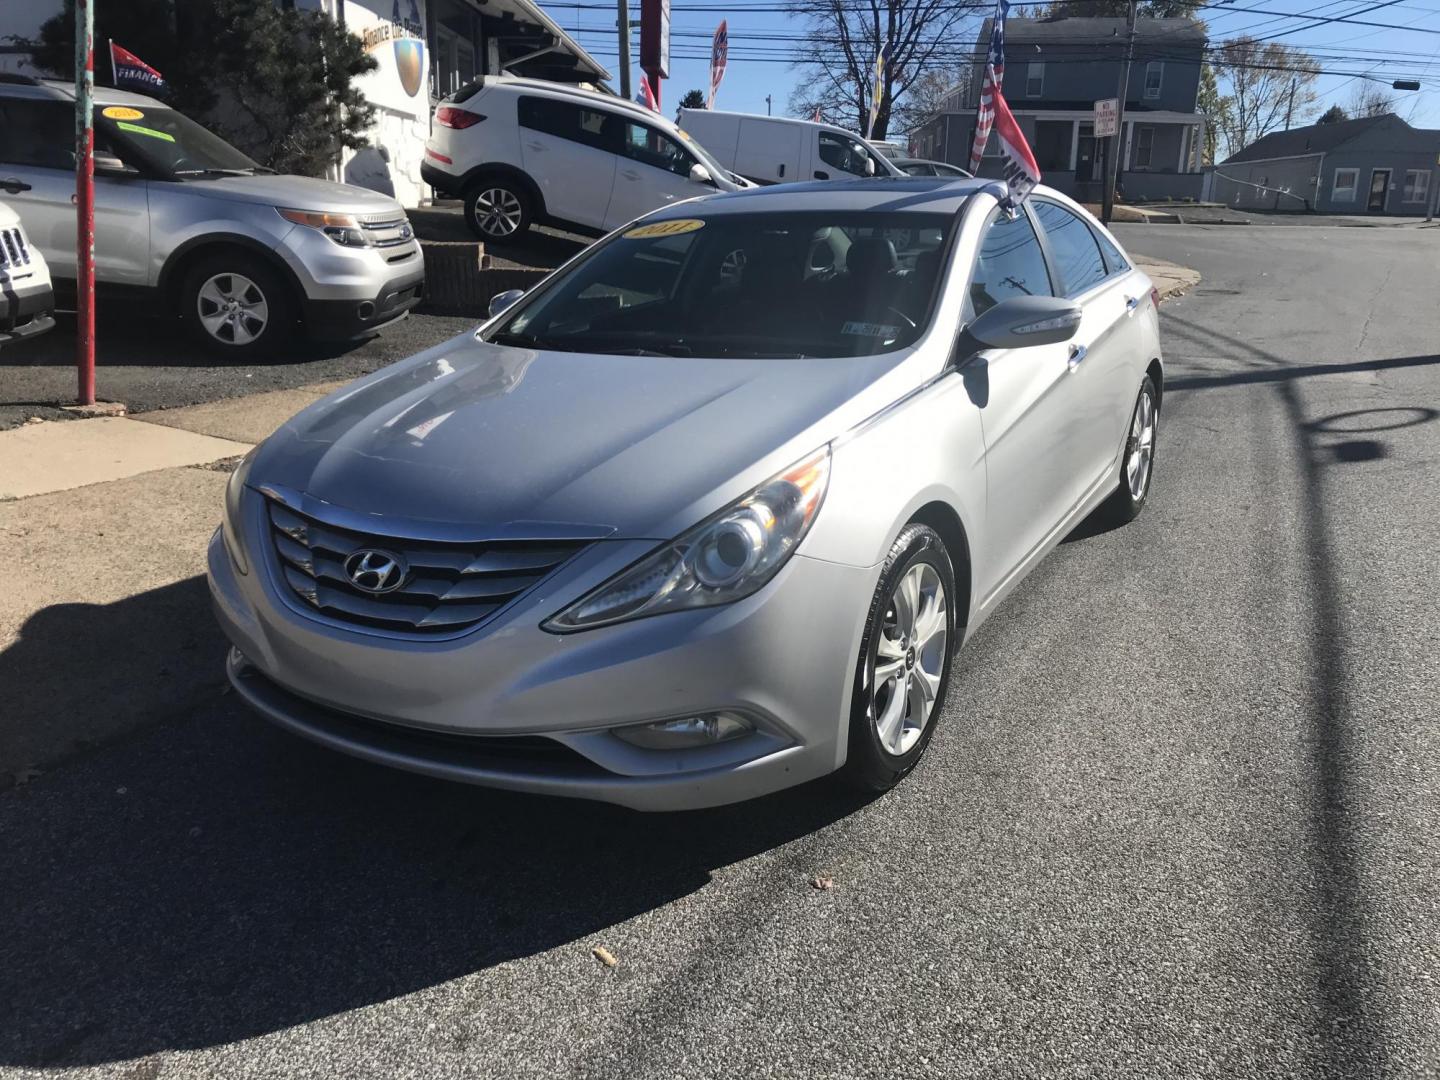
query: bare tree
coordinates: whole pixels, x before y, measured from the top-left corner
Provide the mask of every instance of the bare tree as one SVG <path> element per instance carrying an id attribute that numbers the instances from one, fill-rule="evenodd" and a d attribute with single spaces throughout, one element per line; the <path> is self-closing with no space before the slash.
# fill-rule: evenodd
<path id="1" fill-rule="evenodd" d="M 805 22 L 805 39 L 793 58 L 801 77 L 790 99 L 791 111 L 807 117 L 818 110 L 826 118 L 864 132 L 870 110 L 876 57 L 888 45 L 890 58 L 883 78 L 873 138 L 885 138 L 902 99 L 938 57 L 955 56 L 957 42 L 974 42 L 977 20 L 973 8 L 950 0 L 793 0 L 788 11 Z"/>
<path id="2" fill-rule="evenodd" d="M 1315 87 L 1319 70 L 1314 59 L 1304 52 L 1273 41 L 1262 43 L 1249 36 L 1242 36 L 1223 42 L 1215 59 L 1215 66 L 1228 91 L 1227 106 L 1218 119 L 1227 155 L 1232 155 L 1267 134 L 1304 118 L 1312 109 L 1317 99 Z"/>
<path id="3" fill-rule="evenodd" d="M 1351 95 L 1347 111 L 1351 118 L 1375 117 L 1396 112 L 1396 99 L 1385 87 L 1369 80 L 1360 80 Z"/>
<path id="4" fill-rule="evenodd" d="M 967 64 L 935 65 L 924 70 L 911 84 L 908 90 L 892 109 L 890 120 L 890 130 L 909 132 L 947 107 L 964 109 L 969 102 L 973 67 Z"/>

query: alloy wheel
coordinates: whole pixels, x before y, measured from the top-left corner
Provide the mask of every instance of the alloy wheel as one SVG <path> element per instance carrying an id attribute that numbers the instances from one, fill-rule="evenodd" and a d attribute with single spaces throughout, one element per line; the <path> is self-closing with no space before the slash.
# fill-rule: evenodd
<path id="1" fill-rule="evenodd" d="M 891 756 L 901 756 L 915 746 L 931 719 L 944 670 L 947 653 L 947 597 L 938 571 L 927 562 L 917 562 L 906 571 L 894 588 L 879 632 L 872 682 L 874 689 L 874 722 L 879 743 Z"/>
<path id="2" fill-rule="evenodd" d="M 522 218 L 522 208 L 518 197 L 510 190 L 503 188 L 493 188 L 481 192 L 476 201 L 475 218 L 481 231 L 493 237 L 511 236 L 518 228 Z"/>
<path id="3" fill-rule="evenodd" d="M 197 295 L 197 311 L 201 325 L 212 338 L 225 344 L 241 346 L 250 344 L 263 334 L 270 321 L 270 309 L 265 295 L 253 280 L 239 273 L 221 273 L 210 277 L 200 288 Z"/>
<path id="4" fill-rule="evenodd" d="M 1140 393 L 1134 412 L 1127 447 L 1125 466 L 1126 476 L 1132 501 L 1139 502 L 1146 493 L 1154 450 L 1157 417 L 1154 398 L 1147 385 Z"/>

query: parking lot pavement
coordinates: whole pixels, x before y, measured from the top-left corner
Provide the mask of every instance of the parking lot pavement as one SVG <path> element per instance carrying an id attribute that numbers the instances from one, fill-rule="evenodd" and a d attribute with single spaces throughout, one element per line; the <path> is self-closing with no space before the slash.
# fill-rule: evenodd
<path id="1" fill-rule="evenodd" d="M 1440 531 L 1440 318 L 1399 283 L 1423 280 L 1434 258 L 1427 235 L 1351 230 L 1340 261 L 1312 230 L 1120 229 L 1132 250 L 1200 268 L 1200 287 L 1162 310 L 1169 367 L 1154 490 L 1140 520 L 1107 533 L 1081 529 L 1023 584 L 961 654 L 948 705 L 925 763 L 891 795 L 865 804 L 820 783 L 732 809 L 667 816 L 487 792 L 383 770 L 311 747 L 261 723 L 213 685 L 153 706 L 164 721 L 0 794 L 0 863 L 8 906 L 0 947 L 0 1074 L 266 1077 L 280 1075 L 539 1077 L 1422 1077 L 1440 1072 L 1440 803 L 1437 796 L 1440 613 L 1432 602 Z M 0 695 L 41 694 L 22 673 L 46 669 L 52 686 L 83 685 L 90 656 L 143 656 L 148 636 L 180 673 L 218 673 L 221 654 L 198 577 L 46 617 L 0 654 Z M 87 706 L 78 693 L 57 701 L 55 716 Z M 619 961 L 609 969 L 590 954 L 603 944 Z"/>
<path id="2" fill-rule="evenodd" d="M 419 351 L 477 324 L 479 318 L 413 315 L 364 342 L 346 345 L 297 342 L 294 347 L 264 362 L 225 365 L 187 336 L 176 321 L 128 314 L 112 306 L 101 305 L 97 322 L 97 394 L 102 400 L 123 401 L 132 412 L 171 408 L 260 392 L 355 378 Z M 25 422 L 26 418 L 69 419 L 58 403 L 75 400 L 75 326 L 72 316 L 59 315 L 55 329 L 41 337 L 0 349 L 0 431 Z"/>

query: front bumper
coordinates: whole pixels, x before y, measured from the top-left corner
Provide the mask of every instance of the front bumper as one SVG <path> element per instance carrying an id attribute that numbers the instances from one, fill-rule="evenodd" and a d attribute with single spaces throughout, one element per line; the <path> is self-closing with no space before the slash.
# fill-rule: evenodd
<path id="1" fill-rule="evenodd" d="M 309 336 L 316 340 L 347 341 L 367 336 L 403 319 L 422 300 L 424 293 L 423 272 L 418 278 L 410 274 L 385 283 L 374 294 L 358 299 L 305 299 L 302 303 L 302 319 Z"/>
<path id="2" fill-rule="evenodd" d="M 563 636 L 541 631 L 540 621 L 654 545 L 649 541 L 600 541 L 558 570 L 498 618 L 459 638 L 433 642 L 343 629 L 294 611 L 275 588 L 269 561 L 246 533 L 251 572 L 239 575 L 218 533 L 209 547 L 209 580 L 217 617 L 235 648 L 228 669 L 235 688 L 257 711 L 297 734 L 358 757 L 438 777 L 520 791 L 594 799 L 646 810 L 682 810 L 746 800 L 824 775 L 844 764 L 850 696 L 864 613 L 877 570 L 797 557 L 762 591 L 736 605 L 670 614 Z M 721 709 L 739 710 L 757 722 L 757 733 L 696 751 L 654 751 L 635 748 L 610 733 L 616 726 Z"/>
<path id="3" fill-rule="evenodd" d="M 38 285 L 13 289 L 8 282 L 0 283 L 0 343 L 28 338 L 45 332 L 54 327 L 53 311 L 55 306 L 52 288 L 47 280 Z"/>

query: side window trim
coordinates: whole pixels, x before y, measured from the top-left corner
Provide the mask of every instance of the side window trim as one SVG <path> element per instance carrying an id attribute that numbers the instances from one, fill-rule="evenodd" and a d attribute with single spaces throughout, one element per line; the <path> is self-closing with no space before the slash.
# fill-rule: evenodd
<path id="1" fill-rule="evenodd" d="M 1052 295 L 1064 298 L 1067 294 L 1066 284 L 1057 259 L 1051 247 L 1048 235 L 1034 210 L 1032 200 L 1027 199 L 1022 204 L 1023 211 L 1029 220 L 1040 245 L 1050 283 Z"/>
<path id="2" fill-rule="evenodd" d="M 1066 299 L 1077 300 L 1086 296 L 1098 289 L 1108 286 L 1115 275 L 1108 272 L 1108 263 L 1103 248 L 1088 222 L 1061 204 L 1048 199 L 1038 200 L 1058 208 L 1077 217 L 1086 229 L 1096 247 L 1102 267 L 1106 269 L 1106 277 L 1076 292 L 1072 293 L 1069 285 L 1050 246 L 1048 234 L 1032 209 L 1033 200 L 1025 200 L 1025 209 L 1032 214 L 1032 223 L 1036 228 L 1051 273 L 1052 289 L 1056 288 L 1056 281 L 1064 288 L 1057 289 L 1055 294 Z"/>

